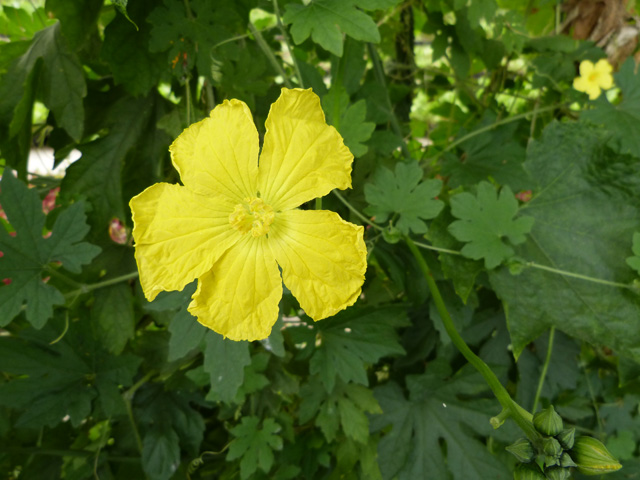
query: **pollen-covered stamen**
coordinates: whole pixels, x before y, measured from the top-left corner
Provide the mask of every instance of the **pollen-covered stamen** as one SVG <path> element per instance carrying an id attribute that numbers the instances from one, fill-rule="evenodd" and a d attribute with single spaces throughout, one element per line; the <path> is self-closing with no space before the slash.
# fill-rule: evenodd
<path id="1" fill-rule="evenodd" d="M 235 206 L 234 210 L 229 217 L 229 221 L 232 226 L 242 233 L 246 233 L 251 232 L 252 236 L 257 237 L 267 233 L 274 219 L 274 212 L 271 206 L 265 203 L 261 198 L 254 197 L 245 199 L 245 202 Z"/>

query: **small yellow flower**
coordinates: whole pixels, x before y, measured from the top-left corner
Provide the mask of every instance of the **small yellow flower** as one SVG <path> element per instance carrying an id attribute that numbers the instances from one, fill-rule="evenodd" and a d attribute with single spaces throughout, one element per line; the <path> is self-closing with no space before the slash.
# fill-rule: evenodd
<path id="1" fill-rule="evenodd" d="M 580 72 L 580 76 L 574 79 L 573 86 L 576 90 L 587 93 L 592 101 L 599 97 L 602 90 L 610 89 L 613 85 L 612 66 L 606 59 L 600 59 L 595 65 L 590 61 L 586 60 L 581 62 L 579 68 Z"/>
<path id="2" fill-rule="evenodd" d="M 184 186 L 164 183 L 155 184 L 131 200 L 134 224 L 135 255 L 145 296 L 150 302 L 162 290 L 178 290 L 198 278 L 198 286 L 188 309 L 204 325 L 233 340 L 253 340 L 267 338 L 278 316 L 283 280 L 309 316 L 315 320 L 326 318 L 353 304 L 359 296 L 366 268 L 366 252 L 362 227 L 344 221 L 335 212 L 302 210 L 295 208 L 312 199 L 326 195 L 332 190 L 350 188 L 352 156 L 336 129 L 327 125 L 318 97 L 310 90 L 282 89 L 281 96 L 271 107 L 266 123 L 266 134 L 260 156 L 258 135 L 248 105 L 238 100 L 225 101 L 213 110 L 209 117 L 188 127 L 170 146 L 171 158 Z"/>

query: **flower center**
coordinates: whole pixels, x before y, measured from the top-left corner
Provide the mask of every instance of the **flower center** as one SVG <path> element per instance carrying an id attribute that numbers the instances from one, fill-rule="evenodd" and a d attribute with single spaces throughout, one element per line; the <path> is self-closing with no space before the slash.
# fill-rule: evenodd
<path id="1" fill-rule="evenodd" d="M 597 72 L 593 72 L 588 76 L 588 80 L 589 82 L 594 83 L 598 82 L 599 78 L 599 74 Z"/>
<path id="2" fill-rule="evenodd" d="M 261 198 L 254 197 L 252 198 L 246 198 L 244 202 L 235 206 L 234 210 L 229 217 L 229 221 L 232 226 L 243 234 L 251 232 L 252 236 L 257 237 L 267 233 L 274 219 L 274 212 L 271 206 L 265 204 Z"/>

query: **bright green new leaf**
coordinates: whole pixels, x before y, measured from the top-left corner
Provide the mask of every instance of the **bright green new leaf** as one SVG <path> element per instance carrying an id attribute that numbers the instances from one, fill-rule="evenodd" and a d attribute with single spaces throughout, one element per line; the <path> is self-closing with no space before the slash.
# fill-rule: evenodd
<path id="1" fill-rule="evenodd" d="M 417 234 L 423 234 L 427 232 L 428 228 L 424 220 L 435 218 L 440 212 L 444 206 L 443 202 L 434 198 L 440 193 L 442 185 L 441 181 L 437 179 L 422 181 L 423 171 L 415 160 L 408 163 L 400 162 L 396 164 L 395 173 L 385 167 L 379 167 L 373 175 L 372 182 L 365 185 L 364 189 L 365 197 L 369 205 L 365 210 L 367 214 L 375 216 L 376 222 L 383 223 L 391 216 L 396 214 L 400 217 L 393 223 L 404 235 L 409 235 L 410 231 Z"/>
<path id="2" fill-rule="evenodd" d="M 336 439 L 340 426 L 346 436 L 359 443 L 366 444 L 369 437 L 369 421 L 365 413 L 378 414 L 383 413 L 371 390 L 360 385 L 338 382 L 333 391 L 329 394 L 321 387 L 316 378 L 314 382 L 309 382 L 303 386 L 300 393 L 302 398 L 300 409 L 300 422 L 305 423 L 315 417 L 315 425 L 321 429 L 327 441 L 332 442 Z"/>
<path id="3" fill-rule="evenodd" d="M 396 328 L 409 324 L 404 308 L 390 306 L 385 308 L 371 309 L 359 309 L 355 307 L 323 321 L 313 324 L 315 330 L 317 330 L 320 341 L 310 360 L 310 370 L 312 374 L 318 374 L 328 393 L 333 390 L 337 376 L 345 382 L 354 382 L 364 385 L 368 385 L 366 365 L 374 363 L 384 356 L 404 354 L 404 350 L 400 344 Z"/>
<path id="4" fill-rule="evenodd" d="M 205 338 L 206 346 L 204 354 L 204 369 L 210 375 L 211 383 L 211 389 L 206 399 L 217 401 L 232 402 L 244 380 L 244 367 L 251 363 L 251 358 L 249 354 L 249 341 L 233 341 L 213 331 L 208 331 Z"/>
<path id="5" fill-rule="evenodd" d="M 229 446 L 229 451 L 226 458 L 228 461 L 240 458 L 240 476 L 244 480 L 249 478 L 259 469 L 265 473 L 269 472 L 274 462 L 273 450 L 281 450 L 283 446 L 282 438 L 278 435 L 282 427 L 271 418 L 266 418 L 262 423 L 262 428 L 259 428 L 260 418 L 253 416 L 243 416 L 240 424 L 229 430 L 235 438 Z"/>
<path id="6" fill-rule="evenodd" d="M 313 0 L 306 5 L 302 5 L 290 3 L 286 5 L 286 9 L 283 19 L 285 24 L 292 24 L 290 31 L 295 43 L 300 44 L 310 36 L 314 42 L 335 55 L 342 56 L 343 50 L 343 42 L 342 33 L 346 34 L 357 40 L 367 42 L 380 43 L 380 36 L 376 24 L 370 16 L 356 8 L 364 0 Z"/>
<path id="7" fill-rule="evenodd" d="M 629 289 L 592 282 L 589 278 L 630 286 L 637 275 L 625 261 L 629 254 L 629 242 L 640 223 L 640 166 L 636 157 L 621 155 L 607 146 L 607 132 L 579 123 L 564 124 L 553 122 L 546 128 L 541 139 L 531 144 L 525 166 L 537 184 L 539 193 L 527 205 L 527 214 L 536 219 L 528 241 L 516 249 L 517 256 L 542 265 L 582 275 L 585 279 L 575 278 L 528 267 L 515 278 L 504 268 L 488 273 L 491 283 L 497 294 L 507 306 L 507 322 L 516 358 L 527 345 L 552 325 L 573 337 L 597 345 L 605 345 L 620 355 L 639 360 L 640 332 L 637 327 L 640 310 L 640 297 Z"/>
<path id="8" fill-rule="evenodd" d="M 378 446 L 378 462 L 384 479 L 411 480 L 425 478 L 463 480 L 480 480 L 510 478 L 505 466 L 493 456 L 488 454 L 486 447 L 475 438 L 472 432 L 482 435 L 489 435 L 491 428 L 488 421 L 491 412 L 495 412 L 495 401 L 474 399 L 466 402 L 459 399 L 456 395 L 467 387 L 465 376 L 446 383 L 432 375 L 407 375 L 408 399 L 396 383 L 390 382 L 373 390 L 384 414 L 371 417 L 371 427 L 374 432 L 391 426 L 391 430 L 383 436 Z"/>
<path id="9" fill-rule="evenodd" d="M 635 256 L 627 257 L 626 261 L 629 266 L 635 270 L 640 274 L 640 232 L 634 232 L 633 237 L 633 243 L 632 250 Z"/>
<path id="10" fill-rule="evenodd" d="M 14 177 L 10 170 L 5 170 L 0 183 L 0 202 L 7 215 L 9 222 L 16 232 L 16 236 L 12 237 L 3 226 L 0 226 L 0 251 L 4 252 L 0 260 L 0 278 L 11 278 L 11 284 L 0 287 L 0 309 L 4 313 L 0 318 L 0 326 L 6 325 L 25 307 L 27 320 L 37 328 L 41 328 L 52 315 L 54 305 L 62 305 L 65 301 L 64 296 L 54 287 L 43 281 L 43 277 L 49 275 L 44 271 L 53 262 L 61 262 L 63 268 L 73 273 L 80 273 L 82 265 L 89 263 L 100 251 L 98 247 L 82 241 L 90 229 L 85 221 L 84 204 L 75 203 L 58 215 L 49 238 L 43 238 L 45 217 L 40 200 L 36 192 Z"/>
<path id="11" fill-rule="evenodd" d="M 629 58 L 614 76 L 614 84 L 622 90 L 622 101 L 615 106 L 606 99 L 606 95 L 601 95 L 594 103 L 595 108 L 583 111 L 580 117 L 591 123 L 603 126 L 611 137 L 611 145 L 620 153 L 638 156 L 640 151 L 640 73 L 636 73 L 634 58 Z"/>
<path id="12" fill-rule="evenodd" d="M 535 220 L 531 217 L 520 217 L 514 220 L 518 212 L 518 202 L 509 186 L 504 186 L 498 196 L 494 187 L 487 182 L 481 182 L 478 186 L 477 197 L 467 192 L 456 195 L 451 198 L 451 210 L 453 215 L 460 219 L 452 223 L 449 227 L 450 232 L 460 241 L 468 243 L 461 249 L 464 256 L 477 260 L 484 258 L 486 269 L 492 269 L 515 254 L 513 248 L 505 242 L 507 238 L 512 245 L 522 244 L 526 239 L 526 235 L 531 229 Z"/>

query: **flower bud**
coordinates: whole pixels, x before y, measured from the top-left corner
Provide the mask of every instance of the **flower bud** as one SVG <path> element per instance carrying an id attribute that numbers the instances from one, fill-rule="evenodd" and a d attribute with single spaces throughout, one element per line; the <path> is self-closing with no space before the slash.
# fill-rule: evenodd
<path id="1" fill-rule="evenodd" d="M 514 480 L 546 480 L 545 476 L 537 467 L 533 466 L 524 465 L 520 464 L 516 469 L 514 473 Z"/>
<path id="2" fill-rule="evenodd" d="M 567 480 L 571 478 L 571 473 L 569 469 L 560 467 L 552 467 L 545 470 L 545 475 L 548 480 Z"/>
<path id="3" fill-rule="evenodd" d="M 556 437 L 560 444 L 565 450 L 569 450 L 573 447 L 575 438 L 575 428 L 571 428 L 567 429 L 561 431 Z"/>
<path id="4" fill-rule="evenodd" d="M 560 466 L 565 468 L 569 467 L 573 467 L 577 466 L 576 464 L 571 457 L 567 452 L 564 452 L 561 457 L 560 460 Z"/>
<path id="5" fill-rule="evenodd" d="M 580 436 L 575 440 L 575 444 L 572 450 L 572 456 L 577 466 L 579 472 L 585 475 L 600 475 L 619 470 L 622 466 L 612 455 L 600 441 L 592 437 L 584 436 Z"/>
<path id="6" fill-rule="evenodd" d="M 533 447 L 530 441 L 525 438 L 521 438 L 511 445 L 507 446 L 506 450 L 515 456 L 520 462 L 527 463 L 531 461 L 534 457 L 534 452 Z"/>
<path id="7" fill-rule="evenodd" d="M 561 454 L 562 454 L 563 450 L 559 442 L 555 438 L 549 437 L 544 438 L 542 443 L 543 451 L 546 456 L 551 456 L 555 458 L 560 458 Z"/>
<path id="8" fill-rule="evenodd" d="M 552 405 L 547 408 L 535 414 L 533 418 L 533 423 L 537 431 L 545 435 L 556 435 L 563 430 L 563 424 L 562 419 L 555 411 L 554 407 Z"/>

